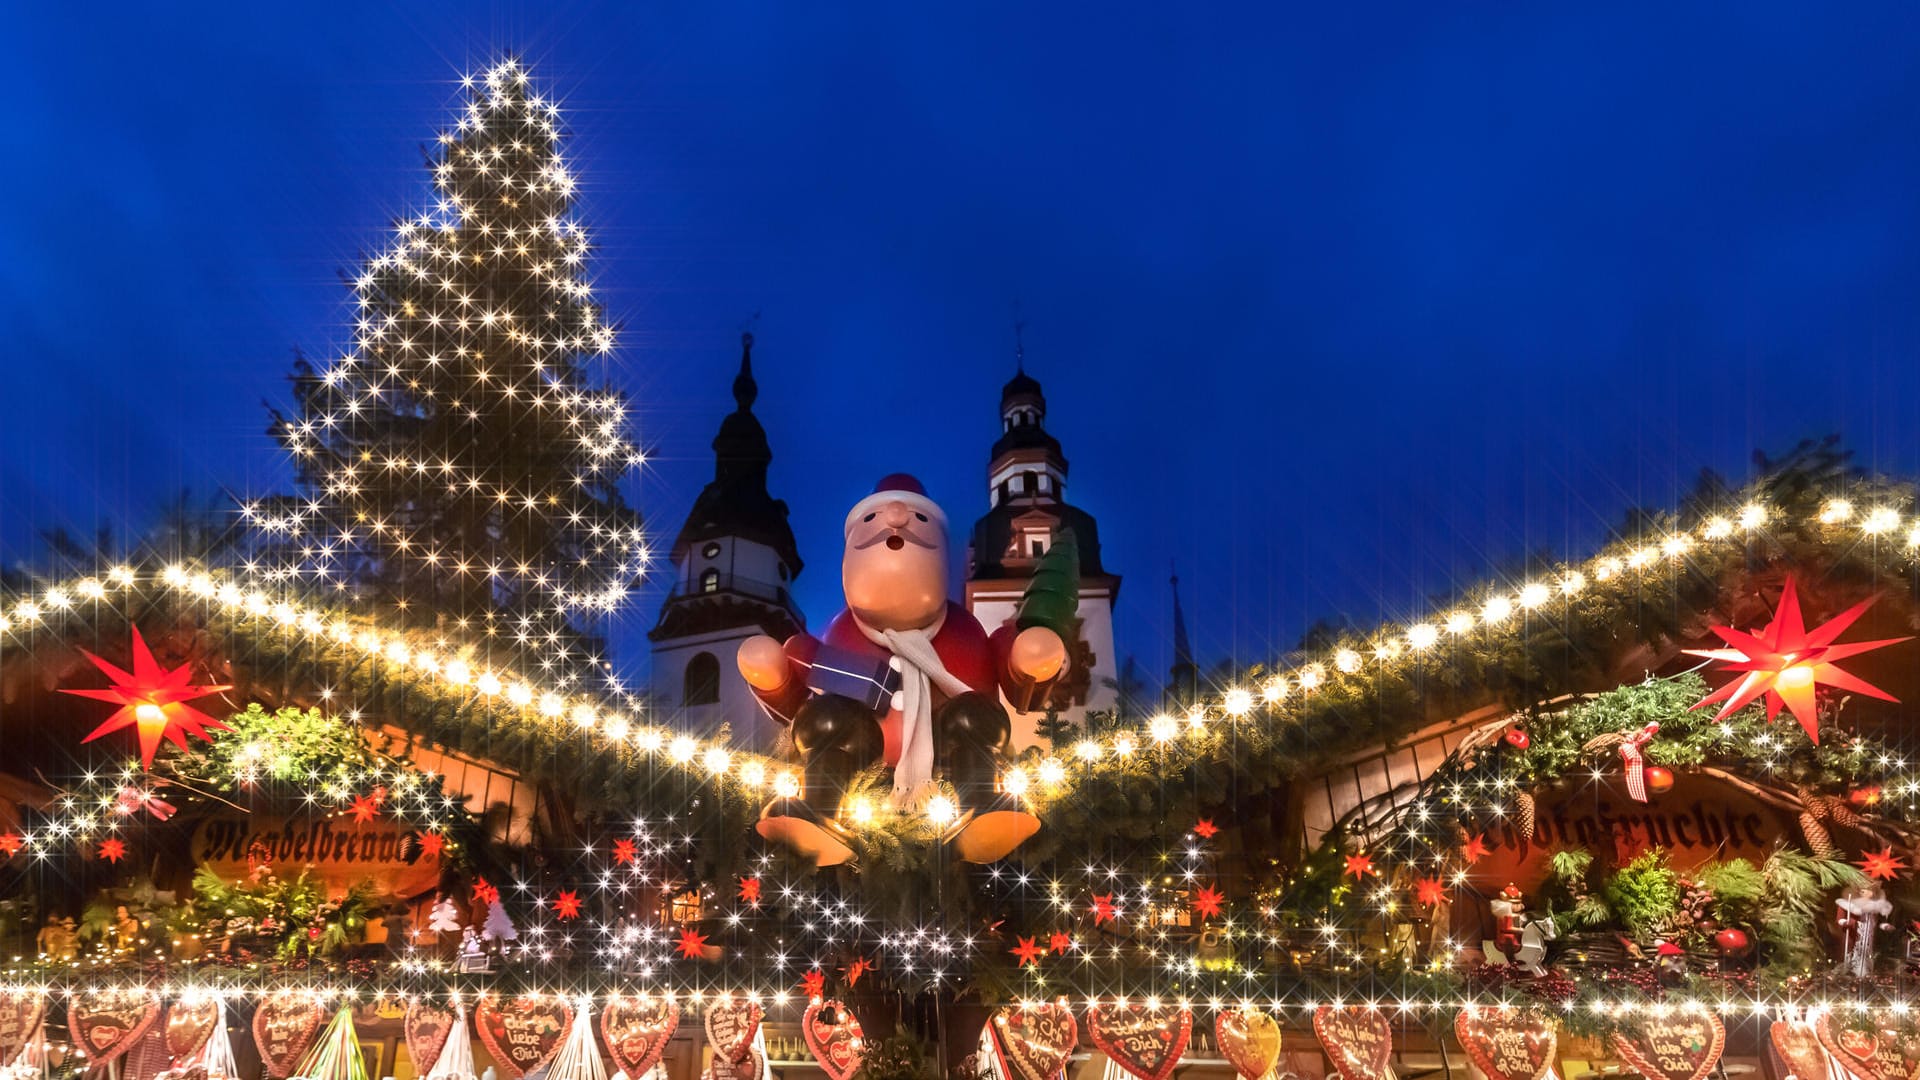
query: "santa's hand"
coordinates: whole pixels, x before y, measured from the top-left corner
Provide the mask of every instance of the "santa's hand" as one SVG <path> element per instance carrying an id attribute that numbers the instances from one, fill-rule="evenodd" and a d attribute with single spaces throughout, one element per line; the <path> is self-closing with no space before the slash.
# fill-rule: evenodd
<path id="1" fill-rule="evenodd" d="M 1068 660 L 1065 644 L 1056 632 L 1044 626 L 1034 626 L 1021 631 L 1015 638 L 1011 646 L 1008 663 L 1013 672 L 1036 682 L 1051 681 L 1065 670 Z"/>
<path id="2" fill-rule="evenodd" d="M 766 693 L 777 692 L 787 683 L 789 675 L 787 658 L 780 642 L 768 635 L 755 635 L 742 642 L 738 650 L 736 661 L 741 675 L 753 688 Z"/>

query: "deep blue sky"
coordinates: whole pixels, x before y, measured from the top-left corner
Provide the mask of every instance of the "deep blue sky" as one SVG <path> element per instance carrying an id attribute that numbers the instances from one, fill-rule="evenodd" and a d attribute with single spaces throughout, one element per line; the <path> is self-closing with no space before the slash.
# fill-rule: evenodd
<path id="1" fill-rule="evenodd" d="M 839 520 L 883 471 L 917 471 L 958 522 L 980 513 L 999 387 L 1012 371 L 1012 302 L 1026 311 L 1028 357 L 1073 464 L 1071 495 L 1101 518 L 1108 565 L 1128 575 L 1118 615 L 1123 646 L 1156 673 L 1168 662 L 1167 562 L 1178 559 L 1202 658 L 1267 659 L 1321 615 L 1397 616 L 1529 549 L 1589 550 L 1630 504 L 1669 505 L 1704 464 L 1742 476 L 1750 449 L 1840 430 L 1870 466 L 1920 472 L 1920 57 L 1914 5 L 1569 6 L 1345 5 L 883 4 L 848 12 L 795 3 L 435 4 L 207 7 L 34 4 L 14 12 L 0 49 L 12 90 L 0 216 L 0 297 L 9 393 L 0 435 L 0 544 L 17 559 L 38 525 L 139 519 L 178 486 L 269 492 L 284 479 L 259 401 L 280 394 L 291 348 L 338 349 L 347 292 L 335 276 L 425 195 L 419 154 L 457 99 L 456 77 L 513 48 L 564 103 L 585 218 L 602 245 L 592 277 L 625 331 L 615 377 L 632 395 L 655 462 L 635 494 L 665 540 L 708 474 L 744 319 L 757 310 L 762 415 L 805 558 L 799 598 L 816 621 L 838 606 Z M 627 623 L 636 641 L 658 602 L 649 595 Z"/>

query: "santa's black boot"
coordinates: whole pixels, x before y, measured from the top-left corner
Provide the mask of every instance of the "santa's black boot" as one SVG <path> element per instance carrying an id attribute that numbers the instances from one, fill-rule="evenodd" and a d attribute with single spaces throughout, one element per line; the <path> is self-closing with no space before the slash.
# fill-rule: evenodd
<path id="1" fill-rule="evenodd" d="M 843 863 L 854 857 L 846 831 L 834 818 L 831 810 L 823 815 L 816 806 L 839 807 L 854 776 L 877 757 L 883 744 L 878 722 L 872 711 L 855 700 L 837 695 L 819 695 L 798 708 L 791 729 L 794 745 L 803 763 L 803 787 L 800 796 L 776 798 L 765 807 L 756 828 L 763 838 L 782 842 L 824 867 Z"/>
<path id="2" fill-rule="evenodd" d="M 1004 706 L 993 696 L 975 692 L 956 696 L 945 703 L 935 717 L 943 768 L 958 797 L 963 816 L 952 840 L 957 855 L 966 862 L 989 863 L 1004 857 L 1039 830 L 1039 820 L 1025 809 L 1016 798 L 996 792 L 997 780 L 1003 757 L 1011 742 L 1011 723 Z"/>

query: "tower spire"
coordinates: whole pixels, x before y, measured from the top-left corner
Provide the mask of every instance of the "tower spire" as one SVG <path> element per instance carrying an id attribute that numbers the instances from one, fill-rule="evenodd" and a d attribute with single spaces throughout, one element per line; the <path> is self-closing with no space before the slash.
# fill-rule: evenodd
<path id="1" fill-rule="evenodd" d="M 1182 704 L 1192 703 L 1197 697 L 1198 670 L 1194 661 L 1178 590 L 1179 579 L 1176 568 L 1170 560 L 1174 658 L 1170 671 L 1167 695 L 1171 702 Z"/>
<path id="2" fill-rule="evenodd" d="M 755 340 L 751 331 L 743 331 L 741 336 L 742 346 L 741 368 L 733 382 L 732 391 L 740 412 L 750 412 L 757 397 L 757 384 L 753 377 L 751 367 L 751 351 Z"/>

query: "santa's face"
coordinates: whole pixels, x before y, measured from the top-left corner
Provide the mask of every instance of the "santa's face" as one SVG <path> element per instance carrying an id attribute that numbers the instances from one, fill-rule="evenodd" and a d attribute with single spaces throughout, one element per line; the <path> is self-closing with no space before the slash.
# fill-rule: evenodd
<path id="1" fill-rule="evenodd" d="M 843 566 L 843 586 L 849 610 L 864 624 L 880 630 L 924 629 L 932 625 L 946 608 L 947 542 L 942 527 L 903 501 L 889 501 L 855 521 L 847 537 Z"/>

